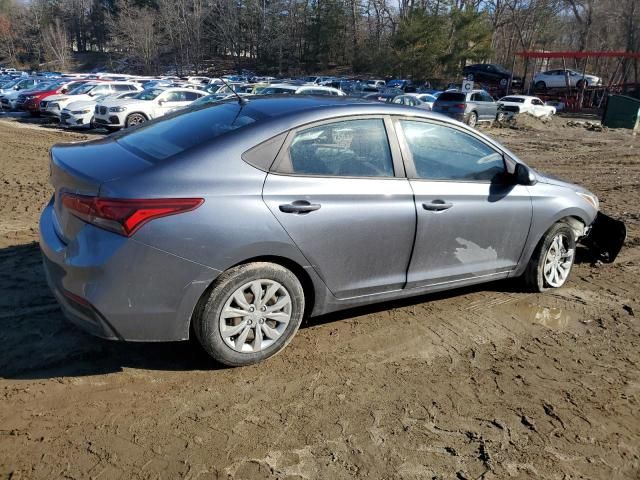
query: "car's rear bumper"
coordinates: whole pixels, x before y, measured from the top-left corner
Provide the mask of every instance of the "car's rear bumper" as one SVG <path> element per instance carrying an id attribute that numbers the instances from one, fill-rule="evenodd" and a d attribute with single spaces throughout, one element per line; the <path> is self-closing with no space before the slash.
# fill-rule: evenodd
<path id="1" fill-rule="evenodd" d="M 461 122 L 465 122 L 468 118 L 468 114 L 467 116 L 464 112 L 455 112 L 447 111 L 439 109 L 440 110 L 431 110 L 435 113 L 439 113 L 443 115 L 447 116 L 453 119 Z"/>
<path id="2" fill-rule="evenodd" d="M 88 224 L 80 230 L 76 238 L 67 244 L 61 239 L 56 230 L 53 204 L 49 204 L 43 212 L 40 221 L 40 244 L 47 281 L 68 319 L 88 332 L 101 338 L 136 341 L 168 341 L 188 339 L 191 316 L 198 301 L 205 290 L 220 272 L 204 266 Z"/>

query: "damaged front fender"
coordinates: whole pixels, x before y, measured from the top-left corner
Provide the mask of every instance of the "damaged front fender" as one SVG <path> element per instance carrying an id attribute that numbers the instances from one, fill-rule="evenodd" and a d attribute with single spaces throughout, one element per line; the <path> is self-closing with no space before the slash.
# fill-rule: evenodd
<path id="1" fill-rule="evenodd" d="M 626 239 L 626 227 L 624 223 L 605 214 L 599 211 L 596 217 L 590 228 L 588 235 L 581 239 L 580 243 L 589 249 L 596 259 L 606 263 L 612 263 L 618 255 Z"/>

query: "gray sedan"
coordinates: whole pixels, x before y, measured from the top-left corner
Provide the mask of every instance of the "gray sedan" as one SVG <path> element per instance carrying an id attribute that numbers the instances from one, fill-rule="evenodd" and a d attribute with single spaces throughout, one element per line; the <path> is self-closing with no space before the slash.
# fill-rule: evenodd
<path id="1" fill-rule="evenodd" d="M 538 291 L 560 287 L 567 281 L 575 256 L 576 242 L 587 235 L 598 214 L 598 198 L 584 188 L 536 173 L 495 141 L 449 118 L 412 108 L 349 98 L 278 96 L 229 101 L 192 108 L 97 141 L 54 147 L 51 152 L 51 179 L 56 193 L 41 215 L 40 234 L 47 280 L 68 318 L 93 334 L 110 339 L 138 341 L 185 340 L 193 331 L 208 353 L 223 364 L 238 366 L 258 362 L 280 351 L 294 337 L 304 315 L 315 316 L 360 305 L 386 301 L 500 279 L 522 277 L 530 288 Z"/>

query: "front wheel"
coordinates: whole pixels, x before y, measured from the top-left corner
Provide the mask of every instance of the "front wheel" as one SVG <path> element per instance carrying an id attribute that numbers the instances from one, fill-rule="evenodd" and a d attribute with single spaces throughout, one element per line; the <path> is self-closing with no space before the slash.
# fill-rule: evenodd
<path id="1" fill-rule="evenodd" d="M 194 331 L 199 341 L 208 354 L 219 362 L 229 366 L 240 366 L 252 364 L 273 356 L 284 348 L 296 333 L 302 320 L 305 306 L 304 292 L 298 278 L 289 270 L 279 265 L 265 262 L 256 262 L 235 267 L 222 274 L 215 283 L 206 302 L 194 318 Z"/>
<path id="2" fill-rule="evenodd" d="M 551 288 L 560 288 L 566 283 L 573 265 L 575 256 L 575 237 L 572 228 L 564 222 L 558 222 L 549 229 L 536 248 L 523 275 L 525 283 L 534 291 L 541 292 Z"/>
<path id="3" fill-rule="evenodd" d="M 128 116 L 126 120 L 126 126 L 127 128 L 132 127 L 138 125 L 147 121 L 146 117 L 143 115 L 139 113 L 133 113 Z"/>
<path id="4" fill-rule="evenodd" d="M 497 111 L 496 120 L 498 122 L 504 122 L 504 121 L 506 117 L 505 113 L 503 111 L 499 111 L 498 113 Z"/>

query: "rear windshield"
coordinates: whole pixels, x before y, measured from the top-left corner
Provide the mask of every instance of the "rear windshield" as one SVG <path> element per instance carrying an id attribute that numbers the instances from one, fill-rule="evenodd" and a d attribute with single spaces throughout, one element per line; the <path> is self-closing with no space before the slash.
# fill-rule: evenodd
<path id="1" fill-rule="evenodd" d="M 168 158 L 205 143 L 228 132 L 244 127 L 266 117 L 266 115 L 251 109 L 251 106 L 242 106 L 236 101 L 226 103 L 205 105 L 197 108 L 185 110 L 178 113 L 144 125 L 118 137 L 116 141 L 121 145 L 133 152 L 154 163 Z"/>
<path id="2" fill-rule="evenodd" d="M 438 101 L 465 101 L 466 97 L 466 94 L 457 92 L 444 92 L 438 97 Z"/>

